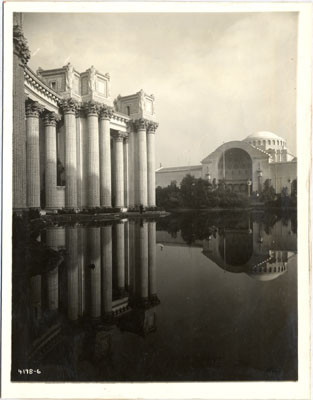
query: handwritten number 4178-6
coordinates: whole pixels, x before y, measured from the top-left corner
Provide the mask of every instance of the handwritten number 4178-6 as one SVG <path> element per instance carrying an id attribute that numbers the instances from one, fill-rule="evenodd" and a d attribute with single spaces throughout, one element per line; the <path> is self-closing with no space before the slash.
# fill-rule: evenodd
<path id="1" fill-rule="evenodd" d="M 25 375 L 40 374 L 42 373 L 40 369 L 18 369 L 18 373 L 21 375 Z"/>

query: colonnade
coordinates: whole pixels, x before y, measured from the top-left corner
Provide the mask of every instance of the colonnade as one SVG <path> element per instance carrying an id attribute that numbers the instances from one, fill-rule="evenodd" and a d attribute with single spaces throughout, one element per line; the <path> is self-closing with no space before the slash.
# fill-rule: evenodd
<path id="1" fill-rule="evenodd" d="M 155 165 L 154 134 L 158 125 L 154 122 L 140 117 L 142 113 L 137 114 L 136 119 L 132 120 L 128 115 L 116 114 L 113 108 L 93 101 L 79 102 L 71 98 L 64 98 L 62 93 L 57 93 L 40 80 L 27 66 L 30 56 L 30 52 L 22 30 L 22 17 L 17 12 L 14 16 L 13 37 L 14 41 L 13 90 L 13 208 L 15 212 L 31 209 L 40 209 L 43 205 L 40 192 L 44 189 L 45 207 L 49 211 L 63 208 L 71 210 L 80 210 L 85 208 L 116 207 L 155 206 Z M 57 132 L 62 123 L 64 127 L 64 152 L 65 188 L 57 186 L 58 151 Z M 40 154 L 41 149 L 40 144 L 42 133 L 45 144 L 44 156 Z M 25 104 L 25 85 L 27 85 L 27 99 Z M 40 181 L 44 177 L 44 188 Z M 40 132 L 43 124 L 44 133 Z"/>
<path id="2" fill-rule="evenodd" d="M 123 132 L 110 129 L 110 120 L 113 114 L 113 109 L 109 107 L 90 102 L 82 106 L 70 98 L 62 101 L 61 107 L 64 119 L 65 189 L 64 209 L 74 209 L 105 207 L 133 207 L 141 205 L 153 207 L 156 205 L 155 198 L 155 131 L 158 124 L 142 119 L 130 122 L 127 131 Z M 27 207 L 37 209 L 41 208 L 40 166 L 40 147 L 39 143 L 40 129 L 40 117 L 43 121 L 45 140 L 45 209 L 50 210 L 60 208 L 60 202 L 57 189 L 57 124 L 61 119 L 61 115 L 53 112 L 46 111 L 39 103 L 28 100 L 26 104 L 26 125 Z M 79 119 L 86 119 L 86 129 L 79 130 Z M 86 192 L 86 198 L 84 204 L 81 193 L 83 186 Z M 81 174 L 81 168 L 86 170 Z M 86 147 L 81 148 L 84 142 Z M 87 137 L 82 139 L 82 134 Z"/>
<path id="3" fill-rule="evenodd" d="M 63 304 L 70 320 L 76 320 L 85 315 L 95 319 L 116 313 L 121 307 L 148 306 L 155 305 L 157 300 L 156 263 L 156 223 L 143 221 L 139 223 L 134 221 L 128 221 L 100 227 L 53 227 L 47 229 L 44 240 L 47 246 L 55 250 L 66 249 L 65 256 L 65 269 L 56 268 L 43 275 L 32 278 L 32 284 L 33 302 L 37 309 L 41 309 L 40 300 L 46 296 L 46 304 L 49 310 L 56 310 Z M 62 287 L 61 282 L 65 279 L 64 290 L 61 294 Z M 47 290 L 45 294 L 39 294 L 43 289 Z M 42 283 L 43 278 L 46 282 Z"/>

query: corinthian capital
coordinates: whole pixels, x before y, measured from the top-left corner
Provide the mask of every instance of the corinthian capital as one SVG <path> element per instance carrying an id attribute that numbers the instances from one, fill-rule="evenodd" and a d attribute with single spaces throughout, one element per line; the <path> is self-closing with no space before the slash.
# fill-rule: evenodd
<path id="1" fill-rule="evenodd" d="M 87 114 L 88 115 L 98 115 L 99 113 L 99 104 L 93 101 L 90 101 L 86 103 L 85 102 L 84 107 L 85 111 Z"/>
<path id="2" fill-rule="evenodd" d="M 70 98 L 66 99 L 64 99 L 62 100 L 60 105 L 63 110 L 64 114 L 75 114 L 75 113 L 78 108 L 78 104 L 74 99 Z"/>
<path id="3" fill-rule="evenodd" d="M 25 110 L 26 116 L 27 118 L 31 117 L 35 117 L 38 118 L 40 113 L 42 113 L 44 109 L 44 107 L 40 104 L 38 102 L 30 101 L 32 100 L 27 100 L 25 106 Z"/>
<path id="4" fill-rule="evenodd" d="M 53 112 L 45 112 L 43 116 L 43 120 L 44 126 L 56 126 L 56 123 L 61 119 L 60 115 L 57 114 Z"/>
<path id="5" fill-rule="evenodd" d="M 149 122 L 147 129 L 147 133 L 149 133 L 154 134 L 155 132 L 158 127 L 158 123 L 153 122 Z"/>
<path id="6" fill-rule="evenodd" d="M 145 119 L 141 118 L 135 121 L 135 127 L 137 131 L 140 130 L 145 130 L 147 128 L 149 121 Z"/>
<path id="7" fill-rule="evenodd" d="M 114 133 L 113 136 L 116 142 L 123 142 L 124 136 L 125 138 L 125 133 L 121 131 L 118 131 Z"/>
<path id="8" fill-rule="evenodd" d="M 14 50 L 15 54 L 19 57 L 21 61 L 24 66 L 26 65 L 30 58 L 30 53 L 27 42 L 26 38 L 24 37 L 22 29 L 20 25 L 14 25 L 13 30 L 13 40 Z"/>
<path id="9" fill-rule="evenodd" d="M 113 115 L 114 111 L 112 107 L 106 106 L 101 106 L 100 111 L 100 119 L 103 119 L 110 120 Z"/>

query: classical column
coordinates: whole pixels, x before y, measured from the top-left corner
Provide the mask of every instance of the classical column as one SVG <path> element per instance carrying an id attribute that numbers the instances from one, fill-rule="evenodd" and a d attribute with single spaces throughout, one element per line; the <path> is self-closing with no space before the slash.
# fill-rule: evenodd
<path id="1" fill-rule="evenodd" d="M 22 210 L 27 208 L 27 197 L 26 174 L 26 138 L 25 115 L 24 82 L 24 69 L 30 57 L 30 53 L 19 21 L 14 20 L 13 33 L 13 49 L 14 53 L 13 58 L 13 172 L 13 208 L 15 211 Z"/>
<path id="2" fill-rule="evenodd" d="M 123 294 L 125 290 L 125 254 L 124 231 L 124 224 L 123 222 L 119 222 L 114 225 L 115 231 L 115 249 L 116 253 L 115 253 L 117 277 L 117 287 L 119 294 Z"/>
<path id="3" fill-rule="evenodd" d="M 72 99 L 67 99 L 62 102 L 63 111 L 64 113 L 65 135 L 65 178 L 66 182 L 65 193 L 65 207 L 69 209 L 77 209 L 77 166 L 76 131 L 76 119 L 75 114 L 77 107 L 77 103 Z"/>
<path id="4" fill-rule="evenodd" d="M 67 278 L 68 306 L 68 316 L 70 320 L 76 320 L 78 317 L 78 254 L 78 241 L 77 228 L 73 227 L 66 227 L 66 256 Z"/>
<path id="5" fill-rule="evenodd" d="M 148 169 L 147 173 L 148 195 L 148 207 L 156 207 L 155 182 L 155 131 L 159 125 L 155 123 L 149 123 L 147 131 L 147 169 Z"/>
<path id="6" fill-rule="evenodd" d="M 137 131 L 136 135 L 137 159 L 137 165 L 135 170 L 135 174 L 136 198 L 138 205 L 147 206 L 147 156 L 146 133 L 147 121 L 144 119 L 140 119 L 136 121 L 136 127 Z"/>
<path id="7" fill-rule="evenodd" d="M 83 152 L 84 150 L 82 140 L 84 132 L 82 131 L 81 116 L 81 110 L 77 109 L 75 114 L 76 120 L 76 163 L 77 167 L 76 171 L 77 183 L 77 207 L 80 209 L 84 208 L 83 207 L 83 201 L 82 197 L 83 189 Z"/>
<path id="8" fill-rule="evenodd" d="M 48 209 L 57 209 L 57 196 L 56 192 L 57 180 L 57 156 L 56 133 L 56 122 L 61 119 L 57 114 L 50 112 L 46 112 L 43 119 L 45 130 L 45 207 Z"/>
<path id="9" fill-rule="evenodd" d="M 134 182 L 135 149 L 134 135 L 133 128 L 133 124 L 130 120 L 129 124 L 128 143 L 128 187 L 129 197 L 128 195 L 129 201 L 129 207 L 134 207 L 136 203 L 135 201 Z"/>
<path id="10" fill-rule="evenodd" d="M 98 115 L 99 109 L 96 103 L 90 102 L 86 105 L 87 116 L 88 120 L 88 207 L 92 208 L 100 206 L 100 175 L 99 152 L 99 136 Z"/>
<path id="11" fill-rule="evenodd" d="M 123 160 L 124 170 L 123 175 L 124 173 L 124 206 L 127 207 L 129 206 L 129 175 L 128 173 L 129 169 L 128 150 L 128 136 L 126 136 L 124 137 L 123 146 L 123 155 L 124 159 Z"/>
<path id="12" fill-rule="evenodd" d="M 156 222 L 154 221 L 150 221 L 152 222 L 148 222 L 148 255 L 149 277 L 149 295 L 150 299 L 154 302 L 157 301 L 157 293 L 156 270 Z"/>
<path id="13" fill-rule="evenodd" d="M 111 192 L 111 154 L 110 131 L 110 119 L 113 114 L 113 110 L 109 107 L 101 107 L 100 114 L 99 132 L 100 162 L 100 203 L 102 207 L 112 207 Z"/>
<path id="14" fill-rule="evenodd" d="M 27 204 L 29 208 L 40 208 L 40 160 L 39 137 L 39 114 L 43 111 L 43 107 L 37 102 L 27 101 L 26 104 L 26 134 L 27 138 L 26 157 L 27 189 Z"/>
<path id="15" fill-rule="evenodd" d="M 115 193 L 114 197 L 115 201 L 114 207 L 120 207 L 120 208 L 124 206 L 124 174 L 123 151 L 123 139 L 124 135 L 119 131 L 114 137 L 114 142 L 115 140 L 114 147 L 115 152 L 114 161 L 114 180 L 115 178 L 114 187 Z"/>
<path id="16" fill-rule="evenodd" d="M 112 311 L 112 225 L 108 225 L 101 228 L 101 258 L 102 280 L 102 309 L 105 316 L 111 315 Z"/>

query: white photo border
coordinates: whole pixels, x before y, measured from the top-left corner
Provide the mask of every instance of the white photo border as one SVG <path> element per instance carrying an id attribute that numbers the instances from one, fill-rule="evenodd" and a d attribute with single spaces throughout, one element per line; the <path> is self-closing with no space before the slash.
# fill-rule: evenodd
<path id="1" fill-rule="evenodd" d="M 311 75 L 312 3 L 276 3 L 262 2 L 258 3 L 236 2 L 221 3 L 205 2 L 101 2 L 10 2 L 4 4 L 4 75 L 3 86 L 4 90 L 3 105 L 3 168 L 2 275 L 2 319 L 1 380 L 2 398 L 91 398 L 130 399 L 134 398 L 155 399 L 282 399 L 298 400 L 310 398 L 310 296 L 311 292 L 310 283 L 311 276 L 310 269 L 311 248 L 309 231 L 310 211 L 309 193 L 310 189 L 311 157 Z M 242 382 L 144 383 L 20 383 L 10 382 L 11 356 L 11 329 L 12 219 L 12 78 L 13 62 L 12 35 L 13 12 L 79 12 L 83 13 L 98 12 L 112 13 L 119 12 L 135 13 L 152 12 L 208 13 L 245 12 L 298 12 L 298 53 L 297 76 L 297 143 L 298 165 L 298 353 L 299 365 L 297 382 Z"/>

